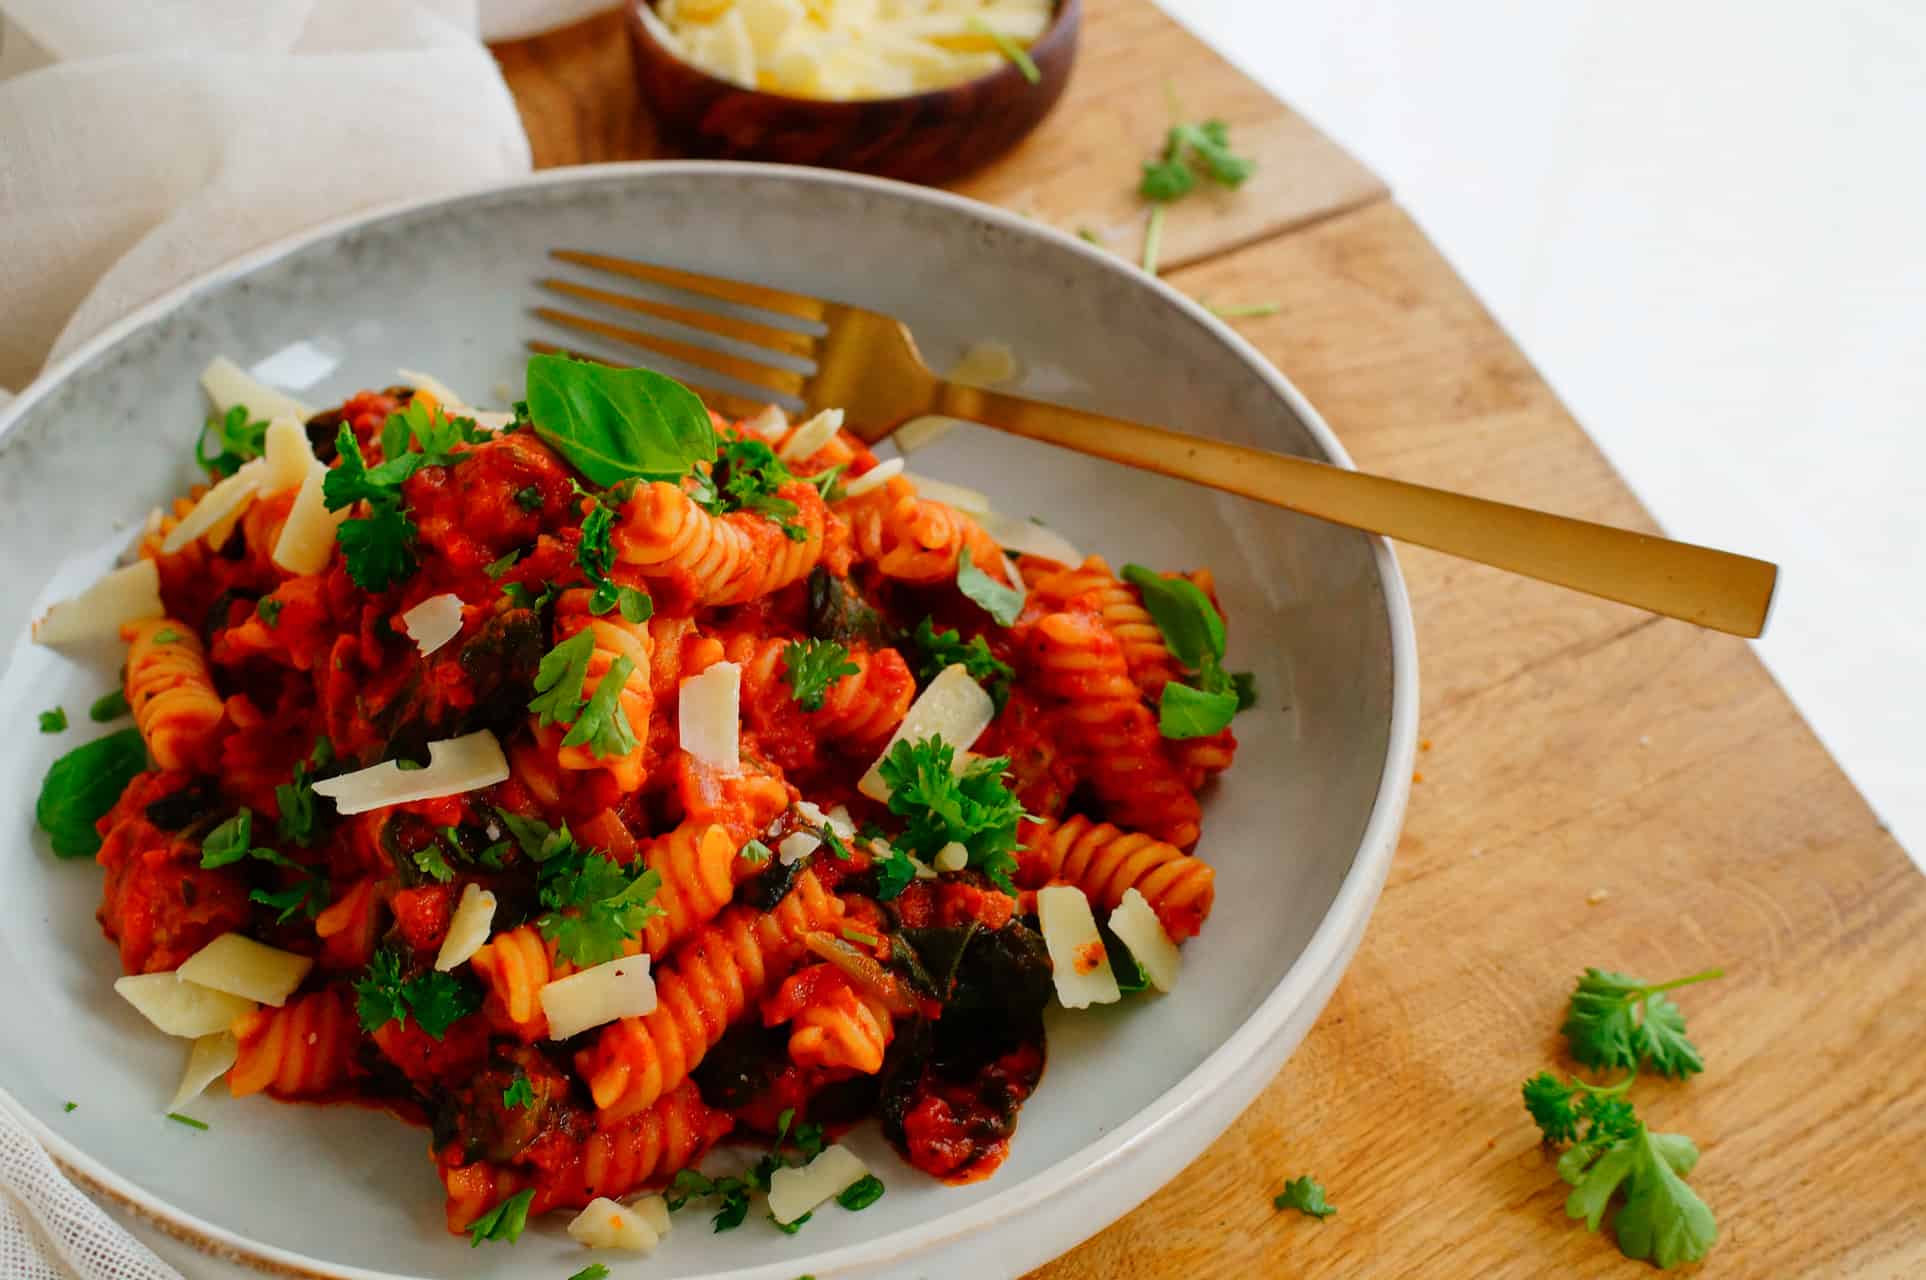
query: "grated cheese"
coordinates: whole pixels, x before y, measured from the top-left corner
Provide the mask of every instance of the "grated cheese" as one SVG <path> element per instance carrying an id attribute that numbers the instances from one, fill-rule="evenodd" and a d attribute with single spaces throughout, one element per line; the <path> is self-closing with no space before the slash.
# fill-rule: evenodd
<path id="1" fill-rule="evenodd" d="M 808 459 L 828 444 L 842 427 L 845 415 L 841 408 L 823 410 L 798 427 L 787 443 L 778 452 L 778 457 L 785 462 L 798 462 Z"/>
<path id="2" fill-rule="evenodd" d="M 679 685 L 678 714 L 679 744 L 685 752 L 723 772 L 734 773 L 739 769 L 740 695 L 741 668 L 737 663 L 721 662 L 711 666 L 698 675 L 683 679 Z"/>
<path id="3" fill-rule="evenodd" d="M 1172 990 L 1179 976 L 1181 961 L 1179 950 L 1168 936 L 1156 914 L 1143 894 L 1134 887 L 1127 890 L 1107 921 L 1111 930 L 1136 960 L 1153 986 L 1163 993 Z"/>
<path id="4" fill-rule="evenodd" d="M 802 1168 L 788 1167 L 776 1170 L 770 1179 L 768 1202 L 771 1215 L 779 1224 L 791 1223 L 849 1188 L 868 1174 L 868 1169 L 854 1153 L 840 1143 L 827 1147 Z"/>
<path id="5" fill-rule="evenodd" d="M 1088 902 L 1082 890 L 1070 885 L 1049 885 L 1037 892 L 1036 903 L 1040 927 L 1052 964 L 1053 979 L 1060 1002 L 1067 1008 L 1082 1009 L 1092 1004 L 1115 1003 L 1122 995 L 1110 966 Z"/>
<path id="6" fill-rule="evenodd" d="M 263 458 L 265 475 L 259 491 L 263 494 L 272 494 L 299 487 L 305 480 L 309 470 L 317 461 L 304 427 L 295 419 L 282 417 L 271 420 L 265 433 Z"/>
<path id="7" fill-rule="evenodd" d="M 566 1227 L 568 1234 L 586 1247 L 597 1249 L 618 1249 L 642 1253 L 649 1253 L 660 1243 L 660 1235 L 640 1212 L 606 1197 L 598 1197 L 590 1202 Z"/>
<path id="8" fill-rule="evenodd" d="M 238 1059 L 238 1041 L 231 1032 L 223 1031 L 196 1038 L 190 1047 L 180 1083 L 166 1110 L 177 1111 L 185 1104 L 200 1096 L 209 1084 L 226 1073 Z"/>
<path id="9" fill-rule="evenodd" d="M 786 866 L 791 865 L 807 857 L 820 847 L 823 841 L 817 836 L 807 832 L 795 832 L 784 838 L 780 843 L 777 850 L 781 863 Z"/>
<path id="10" fill-rule="evenodd" d="M 429 763 L 423 768 L 404 772 L 394 760 L 312 784 L 315 793 L 334 800 L 339 814 L 347 816 L 393 805 L 465 793 L 507 780 L 510 773 L 498 739 L 487 729 L 451 739 L 428 743 Z"/>
<path id="11" fill-rule="evenodd" d="M 425 599 L 401 615 L 404 629 L 423 656 L 431 655 L 460 633 L 463 623 L 463 603 L 460 597 L 451 593 L 445 593 Z"/>
<path id="12" fill-rule="evenodd" d="M 647 954 L 611 960 L 546 984 L 538 994 L 549 1025 L 549 1037 L 557 1042 L 624 1017 L 647 1015 L 656 1009 L 657 997 Z"/>
<path id="13" fill-rule="evenodd" d="M 960 663 L 946 667 L 914 701 L 881 754 L 859 782 L 858 791 L 877 802 L 887 802 L 892 789 L 881 778 L 880 764 L 899 741 L 918 741 L 938 735 L 956 750 L 952 768 L 959 773 L 967 762 L 965 754 L 993 719 L 996 710 L 990 697 Z"/>
<path id="14" fill-rule="evenodd" d="M 449 924 L 434 965 L 436 970 L 446 972 L 469 960 L 489 939 L 497 904 L 496 895 L 471 882 L 465 886 Z"/>
<path id="15" fill-rule="evenodd" d="M 31 628 L 35 643 L 53 646 L 102 637 L 117 637 L 123 624 L 166 615 L 160 595 L 157 563 L 150 559 L 142 559 L 109 573 L 73 598 L 55 603 Z"/>
<path id="16" fill-rule="evenodd" d="M 213 939 L 180 966 L 175 976 L 216 991 L 280 1008 L 313 968 L 314 960 L 230 932 Z"/>
<path id="17" fill-rule="evenodd" d="M 323 487 L 329 468 L 318 461 L 312 462 L 270 556 L 276 565 L 292 573 L 304 575 L 317 573 L 326 567 L 335 545 L 338 527 L 349 515 L 348 507 L 332 513 L 326 509 Z"/>
<path id="18" fill-rule="evenodd" d="M 289 417 L 304 422 L 317 411 L 300 401 L 259 381 L 225 357 L 217 356 L 205 368 L 200 379 L 203 388 L 217 412 L 225 413 L 236 405 L 245 406 L 253 420 Z"/>
<path id="19" fill-rule="evenodd" d="M 153 1025 L 166 1034 L 187 1038 L 197 1038 L 226 1031 L 235 1019 L 256 1009 L 255 1002 L 182 980 L 173 971 L 121 977 L 113 988 Z"/>
<path id="20" fill-rule="evenodd" d="M 267 474 L 266 460 L 258 458 L 244 464 L 232 475 L 224 479 L 207 491 L 196 505 L 164 538 L 161 549 L 166 554 L 174 554 L 206 534 L 210 547 L 216 550 L 226 540 L 224 531 L 231 531 L 233 522 L 260 491 Z"/>

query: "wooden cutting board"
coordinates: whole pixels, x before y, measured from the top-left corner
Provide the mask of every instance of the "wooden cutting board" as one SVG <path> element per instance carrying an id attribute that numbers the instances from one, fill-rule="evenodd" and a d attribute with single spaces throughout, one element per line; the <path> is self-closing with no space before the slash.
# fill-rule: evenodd
<path id="1" fill-rule="evenodd" d="M 1052 1280 L 1213 1276 L 1638 1276 L 1647 1270 L 1563 1215 L 1564 1190 L 1519 1103 L 1519 1082 L 1543 1067 L 1568 1070 L 1556 1032 L 1573 979 L 1588 964 L 1662 978 L 1723 964 L 1731 976 L 1679 994 L 1709 1069 L 1693 1081 L 1640 1083 L 1636 1099 L 1654 1127 L 1693 1135 L 1703 1154 L 1691 1182 L 1717 1213 L 1721 1238 L 1702 1270 L 1718 1276 L 1926 1276 L 1926 885 L 1744 643 L 1416 549 L 1398 550 L 1418 618 L 1426 740 L 1398 858 L 1362 949 L 1314 1031 L 1273 1084 L 1228 1133 L 1162 1192 L 1037 1275 Z M 1280 312 L 1239 328 L 1311 397 L 1364 469 L 1637 528 L 1657 527 L 1536 373 L 1370 172 L 1143 0 L 1094 0 L 1070 93 L 1032 141 L 959 189 L 1067 228 L 1094 227 L 1119 254 L 1139 254 L 1144 214 L 1130 187 L 1167 120 L 1162 81 L 1181 85 L 1186 114 L 1222 116 L 1261 168 L 1244 191 L 1175 207 L 1164 239 L 1165 274 L 1177 288 L 1217 303 L 1280 302 Z M 611 17 L 497 49 L 542 166 L 651 156 L 655 139 L 637 104 L 620 24 Z M 1306 1172 L 1322 1180 L 1339 1212 L 1323 1223 L 1270 1207 L 1285 1178 Z"/>

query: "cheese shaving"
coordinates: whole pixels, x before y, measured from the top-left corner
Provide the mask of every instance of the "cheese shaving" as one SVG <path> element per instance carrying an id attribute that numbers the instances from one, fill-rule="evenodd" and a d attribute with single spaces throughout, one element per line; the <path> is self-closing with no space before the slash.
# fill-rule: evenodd
<path id="1" fill-rule="evenodd" d="M 166 555 L 177 553 L 198 538 L 207 535 L 211 547 L 217 549 L 226 539 L 211 536 L 223 525 L 231 531 L 232 523 L 260 491 L 267 475 L 266 460 L 257 458 L 248 462 L 207 491 L 196 505 L 164 538 L 161 549 Z"/>
<path id="2" fill-rule="evenodd" d="M 118 636 L 124 624 L 166 615 L 159 591 L 159 575 L 155 560 L 142 559 L 107 574 L 76 597 L 56 603 L 31 627 L 34 642 L 44 645 L 62 645 L 101 637 Z"/>
<path id="3" fill-rule="evenodd" d="M 333 512 L 327 511 L 323 487 L 329 468 L 317 460 L 312 463 L 280 532 L 270 557 L 276 565 L 292 573 L 306 575 L 317 573 L 326 567 L 335 545 L 339 525 L 350 515 L 347 508 Z"/>
<path id="4" fill-rule="evenodd" d="M 905 464 L 901 457 L 884 460 L 845 486 L 844 493 L 846 498 L 856 498 L 881 487 L 890 479 L 902 472 Z"/>
<path id="5" fill-rule="evenodd" d="M 869 1173 L 865 1163 L 841 1143 L 828 1146 L 802 1168 L 786 1167 L 774 1171 L 769 1183 L 768 1200 L 770 1214 L 778 1223 L 790 1224 L 860 1181 Z"/>
<path id="6" fill-rule="evenodd" d="M 808 459 L 828 444 L 842 427 L 845 415 L 841 408 L 823 410 L 798 427 L 787 442 L 778 451 L 778 457 L 785 462 L 798 462 Z"/>
<path id="7" fill-rule="evenodd" d="M 650 974 L 650 958 L 646 954 L 615 959 L 545 984 L 538 995 L 549 1026 L 549 1038 L 560 1042 L 585 1031 L 623 1018 L 644 1016 L 654 1011 L 657 1005 L 656 988 Z"/>
<path id="8" fill-rule="evenodd" d="M 734 773 L 739 769 L 740 697 L 741 669 L 735 662 L 715 663 L 700 674 L 681 680 L 678 701 L 679 744 L 684 751 L 720 771 Z"/>
<path id="9" fill-rule="evenodd" d="M 471 882 L 465 886 L 438 952 L 434 967 L 437 971 L 447 972 L 467 961 L 489 940 L 497 904 L 496 895 Z"/>
<path id="10" fill-rule="evenodd" d="M 175 974 L 179 979 L 252 1001 L 280 1008 L 313 968 L 313 959 L 261 943 L 232 931 L 214 938 L 179 967 Z"/>
<path id="11" fill-rule="evenodd" d="M 507 780 L 510 772 L 499 742 L 491 731 L 484 729 L 460 737 L 428 743 L 429 763 L 421 768 L 404 772 L 394 760 L 312 784 L 315 793 L 334 800 L 339 814 L 347 816 L 393 805 L 465 793 Z"/>
<path id="12" fill-rule="evenodd" d="M 312 407 L 256 379 L 225 357 L 216 356 L 205 368 L 200 379 L 203 388 L 217 412 L 224 414 L 237 405 L 245 406 L 251 418 L 258 420 L 285 417 L 304 422 L 316 412 Z"/>
<path id="13" fill-rule="evenodd" d="M 1120 1000 L 1121 995 L 1087 899 L 1081 888 L 1058 884 L 1037 890 L 1036 905 L 1040 929 L 1052 963 L 1053 979 L 1060 1002 L 1067 1008 L 1076 1009 Z"/>
<path id="14" fill-rule="evenodd" d="M 961 663 L 946 667 L 914 701 L 882 753 L 859 782 L 858 791 L 872 799 L 886 804 L 892 789 L 882 779 L 880 765 L 899 741 L 918 741 L 937 736 L 955 749 L 953 767 L 959 773 L 966 763 L 966 753 L 994 718 L 995 708 L 989 694 L 969 674 Z"/>
<path id="15" fill-rule="evenodd" d="M 445 593 L 425 599 L 401 615 L 404 631 L 414 640 L 421 655 L 431 655 L 459 634 L 463 624 L 463 603 L 460 597 L 451 593 Z"/>

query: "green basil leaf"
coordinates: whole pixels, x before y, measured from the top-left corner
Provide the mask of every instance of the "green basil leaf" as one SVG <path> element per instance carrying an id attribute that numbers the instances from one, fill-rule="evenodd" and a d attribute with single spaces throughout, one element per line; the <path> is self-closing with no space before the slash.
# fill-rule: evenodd
<path id="1" fill-rule="evenodd" d="M 956 582 L 960 591 L 990 614 L 1000 625 L 1010 626 L 1021 612 L 1025 598 L 1022 590 L 1002 584 L 972 563 L 970 550 L 965 546 L 960 557 Z"/>
<path id="2" fill-rule="evenodd" d="M 36 820 L 51 838 L 54 854 L 63 858 L 92 857 L 102 844 L 94 824 L 111 810 L 130 781 L 147 767 L 147 752 L 139 731 L 131 728 L 90 742 L 59 757 L 50 768 L 36 802 Z"/>
<path id="3" fill-rule="evenodd" d="M 1238 698 L 1236 692 L 1205 692 L 1173 680 L 1164 686 L 1159 705 L 1159 730 L 1163 737 L 1170 739 L 1185 739 L 1209 736 L 1221 731 L 1230 724 L 1238 709 Z"/>
<path id="4" fill-rule="evenodd" d="M 1201 589 L 1186 578 L 1166 578 L 1138 564 L 1125 564 L 1119 576 L 1139 589 L 1144 606 L 1158 627 L 1170 651 L 1182 665 L 1193 670 L 1203 668 L 1206 658 L 1222 659 L 1225 652 L 1225 629 L 1222 617 Z"/>
<path id="5" fill-rule="evenodd" d="M 527 371 L 527 400 L 538 437 L 553 447 L 592 483 L 606 488 L 627 479 L 679 480 L 697 463 L 715 459 L 718 440 L 707 411 L 695 394 L 671 378 L 645 369 L 619 369 L 554 355 L 538 355 L 530 359 Z"/>

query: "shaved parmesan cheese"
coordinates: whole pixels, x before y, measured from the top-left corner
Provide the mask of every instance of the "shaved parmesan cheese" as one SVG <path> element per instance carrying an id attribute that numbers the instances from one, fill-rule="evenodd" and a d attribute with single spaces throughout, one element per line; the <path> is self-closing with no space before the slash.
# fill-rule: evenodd
<path id="1" fill-rule="evenodd" d="M 670 1211 L 663 1196 L 658 1194 L 642 1197 L 630 1206 L 650 1227 L 660 1237 L 669 1233 L 671 1225 Z"/>
<path id="2" fill-rule="evenodd" d="M 960 511 L 978 516 L 991 510 L 990 498 L 978 491 L 925 476 L 906 473 L 906 477 L 912 481 L 920 496 L 946 504 Z"/>
<path id="3" fill-rule="evenodd" d="M 299 421 L 283 417 L 270 421 L 264 439 L 264 477 L 260 487 L 261 494 L 273 494 L 302 485 L 316 460 L 305 429 Z"/>
<path id="4" fill-rule="evenodd" d="M 934 869 L 939 872 L 955 872 L 964 869 L 968 864 L 968 848 L 960 842 L 951 841 L 938 851 L 933 860 Z"/>
<path id="5" fill-rule="evenodd" d="M 223 414 L 236 405 L 245 406 L 253 420 L 286 417 L 304 421 L 316 413 L 313 408 L 257 380 L 224 357 L 215 357 L 201 374 L 201 384 L 216 410 Z"/>
<path id="6" fill-rule="evenodd" d="M 392 760 L 356 772 L 312 783 L 314 792 L 334 800 L 338 812 L 346 816 L 393 805 L 465 793 L 505 781 L 510 773 L 498 739 L 486 728 L 460 737 L 428 743 L 429 763 L 420 769 L 405 772 Z"/>
<path id="7" fill-rule="evenodd" d="M 737 663 L 724 662 L 714 664 L 698 675 L 681 680 L 678 704 L 679 744 L 684 751 L 719 770 L 732 773 L 739 769 L 740 691 L 741 668 Z"/>
<path id="8" fill-rule="evenodd" d="M 805 832 L 795 832 L 784 838 L 778 845 L 778 856 L 783 865 L 791 865 L 807 857 L 822 845 L 822 841 L 818 836 Z"/>
<path id="9" fill-rule="evenodd" d="M 538 994 L 549 1025 L 549 1038 L 560 1041 L 627 1016 L 643 1016 L 656 1010 L 657 997 L 647 954 L 609 961 L 546 984 Z"/>
<path id="10" fill-rule="evenodd" d="M 660 1233 L 636 1210 L 605 1197 L 598 1197 L 590 1202 L 565 1228 L 570 1236 L 587 1247 L 601 1249 L 619 1249 L 643 1253 L 651 1252 L 660 1241 Z"/>
<path id="11" fill-rule="evenodd" d="M 446 972 L 469 960 L 489 939 L 497 903 L 495 894 L 471 882 L 465 886 L 435 961 L 435 970 Z"/>
<path id="12" fill-rule="evenodd" d="M 419 652 L 424 656 L 432 654 L 461 632 L 463 603 L 460 597 L 449 592 L 428 598 L 402 614 L 401 619 L 405 632 L 416 642 Z"/>
<path id="13" fill-rule="evenodd" d="M 238 1041 L 232 1033 L 223 1031 L 195 1039 L 191 1045 L 181 1080 L 176 1093 L 168 1104 L 167 1111 L 177 1111 L 185 1104 L 200 1096 L 209 1084 L 223 1075 L 233 1066 L 238 1056 Z"/>
<path id="14" fill-rule="evenodd" d="M 946 667 L 914 701 L 886 747 L 858 784 L 858 791 L 874 800 L 886 803 L 892 790 L 881 777 L 880 764 L 899 741 L 919 741 L 938 735 L 957 752 L 952 766 L 959 772 L 965 763 L 965 753 L 988 726 L 996 711 L 991 698 L 960 663 Z"/>
<path id="15" fill-rule="evenodd" d="M 214 990 L 280 1008 L 313 967 L 314 960 L 260 943 L 232 931 L 213 939 L 178 968 L 176 977 Z"/>
<path id="16" fill-rule="evenodd" d="M 1121 994 L 1085 894 L 1073 885 L 1049 885 L 1037 892 L 1036 902 L 1040 928 L 1052 963 L 1053 977 L 1060 1003 L 1071 1010 L 1120 1000 Z"/>
<path id="17" fill-rule="evenodd" d="M 226 1031 L 235 1019 L 254 1010 L 255 1002 L 182 980 L 173 971 L 125 976 L 115 981 L 114 989 L 159 1030 L 170 1035 L 193 1039 Z"/>
<path id="18" fill-rule="evenodd" d="M 920 449 L 928 447 L 950 432 L 957 424 L 957 419 L 936 415 L 927 415 L 910 420 L 898 428 L 890 437 L 900 453 L 906 456 Z"/>
<path id="19" fill-rule="evenodd" d="M 511 412 L 482 410 L 469 404 L 446 384 L 428 373 L 398 368 L 397 373 L 405 384 L 425 393 L 435 401 L 443 416 L 451 418 L 467 418 L 475 422 L 477 426 L 490 431 L 500 431 L 514 422 L 514 416 Z"/>
<path id="20" fill-rule="evenodd" d="M 993 387 L 1013 380 L 1019 375 L 1019 367 L 1013 350 L 1006 343 L 987 339 L 972 345 L 949 371 L 949 380 L 985 387 Z"/>
<path id="21" fill-rule="evenodd" d="M 347 507 L 333 513 L 326 509 L 323 487 L 329 468 L 316 460 L 311 464 L 271 554 L 274 563 L 292 573 L 304 575 L 318 573 L 326 566 L 335 546 L 338 527 L 349 515 Z"/>
<path id="22" fill-rule="evenodd" d="M 1039 556 L 1066 566 L 1075 566 L 1084 563 L 1081 552 L 1055 531 L 1033 520 L 1015 518 L 992 510 L 976 514 L 977 521 L 1001 547 L 1008 551 Z"/>
<path id="23" fill-rule="evenodd" d="M 31 635 L 37 644 L 54 645 L 118 635 L 123 624 L 166 615 L 160 595 L 157 564 L 152 559 L 142 559 L 107 574 L 76 597 L 52 605 L 45 616 L 34 622 Z"/>
<path id="24" fill-rule="evenodd" d="M 841 408 L 823 410 L 798 427 L 787 443 L 778 451 L 779 458 L 786 462 L 797 462 L 808 459 L 828 444 L 842 427 L 845 415 Z"/>
<path id="25" fill-rule="evenodd" d="M 856 498 L 881 487 L 890 479 L 902 472 L 905 464 L 901 457 L 886 460 L 846 485 L 844 491 L 846 498 Z"/>
<path id="26" fill-rule="evenodd" d="M 856 833 L 855 823 L 846 806 L 838 804 L 824 814 L 824 820 L 839 836 L 845 839 L 853 838 Z"/>
<path id="27" fill-rule="evenodd" d="M 787 1167 L 776 1170 L 771 1177 L 768 1193 L 770 1215 L 780 1224 L 792 1223 L 868 1175 L 868 1168 L 851 1150 L 839 1143 L 826 1148 L 802 1168 Z"/>
<path id="28" fill-rule="evenodd" d="M 259 492 L 266 475 L 266 460 L 257 458 L 244 464 L 237 471 L 208 490 L 192 510 L 167 535 L 161 544 L 163 553 L 174 554 L 204 535 L 208 535 L 218 526 L 238 516 Z M 210 536 L 210 544 L 217 547 L 224 537 L 217 541 Z"/>
<path id="29" fill-rule="evenodd" d="M 1135 888 L 1127 889 L 1108 921 L 1110 929 L 1135 958 L 1149 980 L 1159 991 L 1168 992 L 1174 988 L 1181 966 L 1180 952 L 1169 937 L 1147 899 Z"/>
<path id="30" fill-rule="evenodd" d="M 742 423 L 743 429 L 752 435 L 771 443 L 781 438 L 788 430 L 790 424 L 787 416 L 780 406 L 771 403 L 757 414 Z"/>

